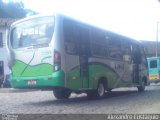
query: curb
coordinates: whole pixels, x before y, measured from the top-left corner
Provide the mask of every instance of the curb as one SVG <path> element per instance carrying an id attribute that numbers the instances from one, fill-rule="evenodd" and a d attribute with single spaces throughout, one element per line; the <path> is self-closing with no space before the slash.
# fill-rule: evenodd
<path id="1" fill-rule="evenodd" d="M 17 93 L 30 92 L 37 91 L 39 90 L 27 89 L 21 89 L 7 88 L 0 88 L 0 93 Z"/>

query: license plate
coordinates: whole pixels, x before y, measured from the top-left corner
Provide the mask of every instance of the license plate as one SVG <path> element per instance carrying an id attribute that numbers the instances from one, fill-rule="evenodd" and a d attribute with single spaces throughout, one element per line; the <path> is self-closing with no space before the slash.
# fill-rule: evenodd
<path id="1" fill-rule="evenodd" d="M 36 85 L 37 83 L 37 81 L 35 80 L 29 80 L 28 83 L 28 85 Z"/>

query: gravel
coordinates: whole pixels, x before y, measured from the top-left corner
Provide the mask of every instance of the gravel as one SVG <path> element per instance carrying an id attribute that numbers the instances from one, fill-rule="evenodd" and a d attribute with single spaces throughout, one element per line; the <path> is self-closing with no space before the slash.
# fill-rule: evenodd
<path id="1" fill-rule="evenodd" d="M 82 94 L 76 95 L 77 94 L 72 94 L 70 99 L 66 100 L 56 100 L 54 96 L 52 91 L 27 91 L 27 90 L 22 92 L 17 90 L 0 90 L 0 113 L 3 114 L 113 114 L 129 114 L 138 113 L 142 114 L 145 113 L 154 114 L 152 113 L 160 114 L 160 101 L 159 103 L 160 97 L 160 86 L 156 85 L 152 85 L 152 86 L 147 87 L 145 92 L 137 92 L 137 88 L 124 88 L 116 89 L 109 93 L 107 93 L 104 99 L 96 100 L 89 100 L 86 96 L 86 94 Z"/>

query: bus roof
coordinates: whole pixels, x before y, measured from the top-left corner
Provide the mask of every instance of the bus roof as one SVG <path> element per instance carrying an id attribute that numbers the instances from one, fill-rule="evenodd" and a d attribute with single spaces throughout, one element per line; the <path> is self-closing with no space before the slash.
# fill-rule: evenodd
<path id="1" fill-rule="evenodd" d="M 11 27 L 15 26 L 15 25 L 24 21 L 25 21 L 36 18 L 40 17 L 44 17 L 47 16 L 45 17 L 50 16 L 58 16 L 66 18 L 77 22 L 83 24 L 87 26 L 92 27 L 96 29 L 98 29 L 106 32 L 110 34 L 111 35 L 112 35 L 123 38 L 123 39 L 127 39 L 131 41 L 140 45 L 142 45 L 142 42 L 138 40 L 130 38 L 125 36 L 111 31 L 106 29 L 101 28 L 97 26 L 83 22 L 82 22 L 77 19 L 73 18 L 69 16 L 64 15 L 64 14 L 59 13 L 56 13 L 52 14 L 39 14 L 27 17 L 19 20 L 11 24 Z"/>

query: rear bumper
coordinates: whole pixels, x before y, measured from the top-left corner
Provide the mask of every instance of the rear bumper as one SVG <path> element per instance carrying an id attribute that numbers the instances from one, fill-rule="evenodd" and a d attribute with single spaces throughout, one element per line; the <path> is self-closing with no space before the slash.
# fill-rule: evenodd
<path id="1" fill-rule="evenodd" d="M 16 77 L 12 76 L 11 82 L 11 86 L 14 88 L 28 88 L 35 89 L 33 88 L 38 89 L 52 89 L 56 87 L 65 87 L 65 75 L 63 71 L 58 71 L 56 72 L 55 72 L 51 75 L 45 76 L 29 77 Z M 31 80 L 36 81 L 32 84 L 29 84 L 29 81 Z"/>

